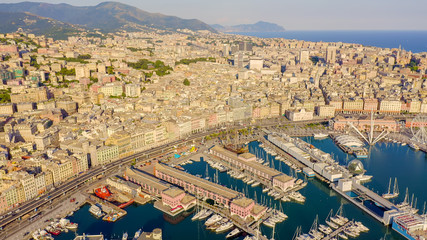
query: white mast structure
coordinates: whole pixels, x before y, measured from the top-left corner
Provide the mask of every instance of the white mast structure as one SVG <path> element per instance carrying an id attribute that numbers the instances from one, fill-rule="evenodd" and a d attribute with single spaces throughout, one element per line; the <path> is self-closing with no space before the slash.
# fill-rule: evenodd
<path id="1" fill-rule="evenodd" d="M 351 122 L 347 122 L 347 124 L 351 126 L 369 145 L 374 145 L 379 141 L 388 135 L 389 133 L 388 131 L 384 130 L 375 138 L 374 137 L 374 126 L 373 111 L 371 110 L 370 128 L 370 132 L 368 134 L 368 139 L 366 138 L 364 134 L 359 131 Z"/>

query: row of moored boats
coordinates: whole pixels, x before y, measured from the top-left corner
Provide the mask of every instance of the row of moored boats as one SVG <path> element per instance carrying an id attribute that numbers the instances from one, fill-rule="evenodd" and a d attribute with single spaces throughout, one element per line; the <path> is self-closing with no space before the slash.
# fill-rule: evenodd
<path id="1" fill-rule="evenodd" d="M 208 219 L 205 221 L 205 225 L 207 229 L 213 231 L 217 233 L 221 233 L 225 232 L 230 231 L 227 235 L 228 236 L 225 237 L 230 238 L 238 236 L 241 232 L 241 230 L 237 228 L 234 228 L 234 225 L 232 221 L 227 218 L 215 213 L 211 210 L 207 209 L 200 209 L 192 218 L 193 221 L 198 220 L 203 220 Z M 231 231 L 229 230 L 234 229 Z"/>

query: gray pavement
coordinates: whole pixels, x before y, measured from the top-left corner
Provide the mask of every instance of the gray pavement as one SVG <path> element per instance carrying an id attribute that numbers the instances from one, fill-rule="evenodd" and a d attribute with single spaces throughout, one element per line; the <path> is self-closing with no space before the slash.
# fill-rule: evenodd
<path id="1" fill-rule="evenodd" d="M 31 239 L 31 233 L 36 230 L 44 228 L 50 223 L 45 220 L 49 220 L 52 218 L 61 218 L 67 216 L 65 215 L 80 208 L 80 205 L 84 203 L 86 199 L 85 195 L 79 192 L 77 192 L 63 200 L 62 203 L 58 204 L 52 209 L 49 208 L 45 209 L 43 213 L 39 218 L 35 219 L 31 222 L 26 221 L 22 222 L 19 226 L 20 230 L 16 232 L 12 235 L 4 239 L 8 240 L 12 240 Z M 76 198 L 75 202 L 70 202 L 71 198 Z M 28 235 L 24 236 L 25 232 L 31 232 Z"/>

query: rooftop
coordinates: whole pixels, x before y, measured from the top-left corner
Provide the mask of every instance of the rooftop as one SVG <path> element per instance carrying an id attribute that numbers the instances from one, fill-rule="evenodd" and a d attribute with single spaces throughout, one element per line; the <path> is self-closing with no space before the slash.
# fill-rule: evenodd
<path id="1" fill-rule="evenodd" d="M 155 168 L 156 170 L 175 177 L 184 181 L 195 185 L 214 193 L 216 193 L 220 195 L 229 199 L 233 199 L 237 197 L 239 193 L 235 191 L 222 186 L 211 182 L 206 180 L 192 175 L 177 169 L 175 169 L 166 165 L 161 164 L 157 164 Z"/>
<path id="2" fill-rule="evenodd" d="M 164 191 L 163 190 L 163 194 L 164 194 L 170 197 L 174 198 L 182 194 L 183 192 L 184 194 L 184 191 L 180 189 L 175 187 L 172 187 L 168 189 Z"/>
<path id="3" fill-rule="evenodd" d="M 247 207 L 254 202 L 254 200 L 243 197 L 243 198 L 233 200 L 232 203 L 241 207 L 245 208 Z"/>

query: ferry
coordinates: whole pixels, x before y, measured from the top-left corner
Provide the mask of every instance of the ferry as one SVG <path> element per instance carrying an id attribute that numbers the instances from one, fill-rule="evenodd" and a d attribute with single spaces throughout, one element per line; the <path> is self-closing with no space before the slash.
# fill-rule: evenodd
<path id="1" fill-rule="evenodd" d="M 98 188 L 94 190 L 96 196 L 97 196 L 102 199 L 106 200 L 111 196 L 111 192 L 104 186 L 99 188 Z"/>
<path id="2" fill-rule="evenodd" d="M 313 135 L 314 139 L 325 139 L 329 137 L 329 136 L 328 134 L 320 133 L 314 133 Z"/>
<path id="3" fill-rule="evenodd" d="M 93 205 L 89 208 L 89 212 L 95 216 L 95 217 L 99 218 L 103 216 L 103 212 L 102 212 L 101 208 L 95 205 Z"/>

